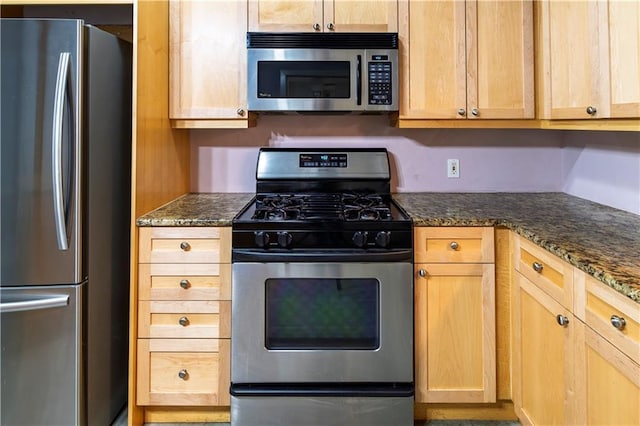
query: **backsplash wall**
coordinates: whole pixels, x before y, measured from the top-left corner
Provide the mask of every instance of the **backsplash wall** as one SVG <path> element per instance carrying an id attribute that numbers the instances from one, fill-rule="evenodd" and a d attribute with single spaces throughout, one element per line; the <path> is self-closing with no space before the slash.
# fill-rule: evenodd
<path id="1" fill-rule="evenodd" d="M 342 116 L 264 115 L 259 117 L 258 126 L 250 129 L 226 130 L 191 130 L 191 191 L 196 192 L 255 192 L 255 168 L 258 149 L 264 146 L 283 147 L 386 147 L 392 155 L 392 189 L 396 192 L 537 192 L 560 191 L 640 214 L 640 205 L 628 202 L 628 198 L 640 198 L 639 184 L 620 185 L 598 173 L 593 175 L 600 184 L 586 189 L 584 183 L 592 176 L 589 165 L 594 163 L 606 170 L 615 170 L 623 166 L 626 171 L 622 173 L 626 180 L 640 173 L 638 144 L 632 142 L 635 135 L 616 132 L 576 132 L 506 129 L 497 130 L 481 129 L 398 129 L 390 126 L 387 116 Z M 460 159 L 460 179 L 446 178 L 446 165 L 449 158 Z M 618 147 L 614 156 L 607 146 L 612 138 Z M 604 144 L 604 149 L 597 148 L 597 144 Z"/>

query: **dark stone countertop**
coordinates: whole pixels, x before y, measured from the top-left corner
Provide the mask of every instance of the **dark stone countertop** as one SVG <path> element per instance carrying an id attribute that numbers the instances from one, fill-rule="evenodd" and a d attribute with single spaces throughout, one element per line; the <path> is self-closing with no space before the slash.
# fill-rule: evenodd
<path id="1" fill-rule="evenodd" d="M 412 218 L 415 226 L 502 226 L 512 230 L 596 278 L 640 304 L 640 216 L 561 193 L 398 193 L 393 196 Z M 232 219 L 253 197 L 253 193 L 191 193 L 183 196 L 137 219 L 137 226 L 231 226 Z"/>
<path id="2" fill-rule="evenodd" d="M 137 226 L 186 226 L 184 227 L 231 226 L 232 218 L 252 199 L 255 194 L 251 193 L 188 193 L 136 219 Z"/>
<path id="3" fill-rule="evenodd" d="M 640 216 L 562 193 L 400 193 L 393 196 L 412 218 L 415 226 L 502 226 L 510 229 L 627 296 L 640 304 Z"/>

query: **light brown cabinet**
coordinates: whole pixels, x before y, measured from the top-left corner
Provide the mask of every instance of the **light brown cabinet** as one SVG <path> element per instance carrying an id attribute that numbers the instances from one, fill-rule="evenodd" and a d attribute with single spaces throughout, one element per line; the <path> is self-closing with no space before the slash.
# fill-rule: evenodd
<path id="1" fill-rule="evenodd" d="M 231 293 L 230 228 L 180 228 L 144 227 L 139 229 L 138 303 L 137 316 L 137 404 L 143 406 L 155 405 L 170 406 L 229 406 Z"/>
<path id="2" fill-rule="evenodd" d="M 416 402 L 496 402 L 495 304 L 494 228 L 440 228 L 420 227 L 415 229 L 415 393 Z"/>
<path id="3" fill-rule="evenodd" d="M 201 0 L 187 1 L 171 0 L 169 12 L 169 66 L 170 70 L 169 115 L 173 127 L 182 128 L 242 128 L 250 126 L 247 109 L 246 42 L 247 16 L 247 3 L 233 0 L 211 1 Z"/>
<path id="4" fill-rule="evenodd" d="M 596 0 L 585 2 L 557 1 L 539 1 L 540 17 L 541 64 L 544 92 L 544 117 L 552 119 L 640 118 L 640 5 L 637 1 Z"/>
<path id="5" fill-rule="evenodd" d="M 527 0 L 517 1 L 466 1 L 444 0 L 438 1 L 400 0 L 400 28 L 402 72 L 400 119 L 534 119 L 533 16 L 532 2 Z"/>
<path id="6" fill-rule="evenodd" d="M 640 424 L 640 310 L 638 304 L 599 281 L 522 238 L 515 236 L 514 241 L 514 263 L 515 267 L 513 297 L 513 385 L 514 407 L 522 424 Z"/>
<path id="7" fill-rule="evenodd" d="M 377 0 L 371 1 L 341 0 L 249 0 L 249 17 L 248 21 L 249 31 L 288 32 L 397 32 L 398 24 L 398 0 Z"/>

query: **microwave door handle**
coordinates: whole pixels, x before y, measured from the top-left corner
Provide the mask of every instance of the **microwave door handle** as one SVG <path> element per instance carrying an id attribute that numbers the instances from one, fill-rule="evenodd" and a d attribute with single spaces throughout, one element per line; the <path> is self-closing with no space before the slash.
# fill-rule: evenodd
<path id="1" fill-rule="evenodd" d="M 362 72 L 361 67 L 362 57 L 361 55 L 357 55 L 356 78 L 356 99 L 357 105 L 361 105 L 362 103 Z"/>

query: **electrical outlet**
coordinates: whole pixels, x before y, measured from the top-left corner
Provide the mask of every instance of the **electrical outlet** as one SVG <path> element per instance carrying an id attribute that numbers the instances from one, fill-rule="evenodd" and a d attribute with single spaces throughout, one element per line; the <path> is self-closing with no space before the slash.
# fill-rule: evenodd
<path id="1" fill-rule="evenodd" d="M 459 160 L 457 159 L 448 159 L 447 162 L 447 177 L 450 178 L 459 178 L 460 176 L 460 167 Z"/>

